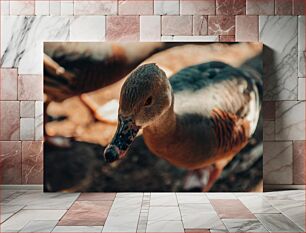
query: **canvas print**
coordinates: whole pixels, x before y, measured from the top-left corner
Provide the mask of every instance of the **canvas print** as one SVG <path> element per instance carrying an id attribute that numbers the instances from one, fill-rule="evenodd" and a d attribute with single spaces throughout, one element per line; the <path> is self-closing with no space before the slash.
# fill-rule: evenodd
<path id="1" fill-rule="evenodd" d="M 69 192 L 237 192 L 262 191 L 263 146 L 262 139 L 263 126 L 262 115 L 263 74 L 262 59 L 262 43 L 231 43 L 143 42 L 107 42 L 102 43 L 82 42 L 45 42 L 44 47 L 44 184 L 44 190 L 50 192 L 60 191 Z"/>

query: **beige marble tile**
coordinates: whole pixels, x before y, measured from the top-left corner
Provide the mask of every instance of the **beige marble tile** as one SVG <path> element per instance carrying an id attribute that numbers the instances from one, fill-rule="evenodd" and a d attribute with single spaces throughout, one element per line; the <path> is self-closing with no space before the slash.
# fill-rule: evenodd
<path id="1" fill-rule="evenodd" d="M 293 166 L 292 161 L 293 163 L 292 150 L 292 141 L 282 142 L 264 142 L 264 154 L 263 158 L 264 170 L 263 169 L 264 177 L 263 175 L 265 184 L 293 184 Z"/>
<path id="2" fill-rule="evenodd" d="M 275 126 L 276 140 L 305 140 L 305 103 L 300 101 L 280 101 L 276 103 L 276 115 Z"/>

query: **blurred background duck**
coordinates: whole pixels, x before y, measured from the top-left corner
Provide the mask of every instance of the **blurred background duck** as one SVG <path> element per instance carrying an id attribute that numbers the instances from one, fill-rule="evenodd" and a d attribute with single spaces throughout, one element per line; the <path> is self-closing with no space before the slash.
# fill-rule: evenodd
<path id="1" fill-rule="evenodd" d="M 203 191 L 209 190 L 214 182 L 220 176 L 223 169 L 241 149 L 245 147 L 254 133 L 260 116 L 262 93 L 262 70 L 261 57 L 257 56 L 238 68 L 233 67 L 221 62 L 210 62 L 188 67 L 175 74 L 168 79 L 166 73 L 154 63 L 142 65 L 132 72 L 123 84 L 120 95 L 118 115 L 119 122 L 116 133 L 111 142 L 105 150 L 104 154 L 106 161 L 111 162 L 123 158 L 140 129 L 142 129 L 145 142 L 151 152 L 176 166 L 191 170 L 201 169 L 214 165 L 213 170 L 210 174 L 209 180 Z"/>

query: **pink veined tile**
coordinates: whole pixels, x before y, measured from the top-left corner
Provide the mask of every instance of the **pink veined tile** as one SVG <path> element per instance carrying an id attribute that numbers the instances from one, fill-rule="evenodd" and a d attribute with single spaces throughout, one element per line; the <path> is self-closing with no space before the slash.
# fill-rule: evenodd
<path id="1" fill-rule="evenodd" d="M 251 213 L 249 209 L 245 206 L 243 204 L 240 200 L 236 199 L 210 199 L 210 201 L 220 218 L 225 219 L 256 219 L 255 215 Z"/>
<path id="2" fill-rule="evenodd" d="M 0 72 L 0 100 L 17 100 L 17 69 L 1 69 Z"/>
<path id="3" fill-rule="evenodd" d="M 118 7 L 119 5 L 119 15 L 152 15 L 153 13 L 153 0 L 119 0 Z"/>
<path id="4" fill-rule="evenodd" d="M 43 79 L 41 75 L 19 75 L 18 78 L 18 99 L 21 100 L 43 100 Z"/>
<path id="5" fill-rule="evenodd" d="M 207 16 L 200 16 L 197 15 L 193 16 L 193 35 L 207 35 L 208 31 L 208 27 Z"/>
<path id="6" fill-rule="evenodd" d="M 274 0 L 246 0 L 246 14 L 249 15 L 274 15 Z"/>
<path id="7" fill-rule="evenodd" d="M 35 101 L 20 101 L 20 117 L 34 117 L 35 107 Z"/>
<path id="8" fill-rule="evenodd" d="M 162 16 L 162 35 L 192 35 L 192 16 Z"/>
<path id="9" fill-rule="evenodd" d="M 215 4 L 215 0 L 181 0 L 180 3 L 180 14 L 183 15 L 214 15 L 215 13 L 216 6 Z"/>
<path id="10" fill-rule="evenodd" d="M 19 101 L 1 101 L 0 106 L 0 140 L 6 141 L 15 140 L 19 140 L 20 124 L 20 122 Z"/>
<path id="11" fill-rule="evenodd" d="M 106 21 L 106 40 L 129 41 L 138 41 L 139 39 L 139 16 L 107 16 Z"/>
<path id="12" fill-rule="evenodd" d="M 304 185 L 305 183 L 305 145 L 306 147 L 305 141 L 293 141 L 293 180 L 294 184 L 300 185 Z"/>
<path id="13" fill-rule="evenodd" d="M 275 15 L 292 15 L 292 0 L 275 0 Z"/>
<path id="14" fill-rule="evenodd" d="M 219 41 L 222 42 L 235 42 L 235 36 L 233 35 L 227 36 L 229 35 L 220 35 L 219 37 Z"/>
<path id="15" fill-rule="evenodd" d="M 42 184 L 43 182 L 43 142 L 41 141 L 23 141 L 22 144 L 22 183 L 25 184 Z"/>
<path id="16" fill-rule="evenodd" d="M 305 15 L 305 0 L 293 0 L 293 14 L 296 15 Z"/>
<path id="17" fill-rule="evenodd" d="M 104 225 L 105 222 L 112 204 L 112 201 L 76 201 L 66 213 L 63 217 L 58 224 L 58 225 L 63 226 L 93 226 Z"/>
<path id="18" fill-rule="evenodd" d="M 33 0 L 20 0 L 16 1 L 12 0 L 10 2 L 10 14 L 13 15 L 34 15 L 35 11 L 35 1 Z"/>
<path id="19" fill-rule="evenodd" d="M 94 1 L 90 1 L 76 0 L 78 1 L 74 1 L 74 15 L 116 15 L 117 13 L 117 0 L 112 0 Z"/>
<path id="20" fill-rule="evenodd" d="M 0 141 L 0 174 L 1 172 L 0 177 L 1 178 L 0 183 L 5 184 L 21 184 L 21 142 L 19 141 Z"/>
<path id="21" fill-rule="evenodd" d="M 216 14 L 219 15 L 242 15 L 246 14 L 246 0 L 216 0 Z"/>
<path id="22" fill-rule="evenodd" d="M 208 16 L 208 34 L 211 35 L 235 35 L 235 16 Z"/>
<path id="23" fill-rule="evenodd" d="M 271 101 L 264 101 L 263 104 L 263 116 L 264 120 L 275 120 L 275 102 Z"/>
<path id="24" fill-rule="evenodd" d="M 259 33 L 258 16 L 236 16 L 236 40 L 240 42 L 257 41 L 259 40 Z"/>
<path id="25" fill-rule="evenodd" d="M 116 195 L 116 193 L 81 193 L 78 199 L 76 200 L 81 201 L 113 201 L 115 199 Z"/>

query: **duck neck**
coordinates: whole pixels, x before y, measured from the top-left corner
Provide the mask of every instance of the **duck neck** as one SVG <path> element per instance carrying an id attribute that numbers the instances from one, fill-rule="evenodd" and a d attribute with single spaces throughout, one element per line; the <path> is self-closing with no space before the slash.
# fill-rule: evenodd
<path id="1" fill-rule="evenodd" d="M 168 137 L 175 133 L 176 127 L 176 115 L 174 111 L 174 100 L 172 95 L 172 100 L 171 105 L 167 111 L 162 115 L 161 114 L 160 118 L 145 128 L 144 129 L 144 133 L 146 134 L 150 134 L 150 136 L 161 138 Z"/>

